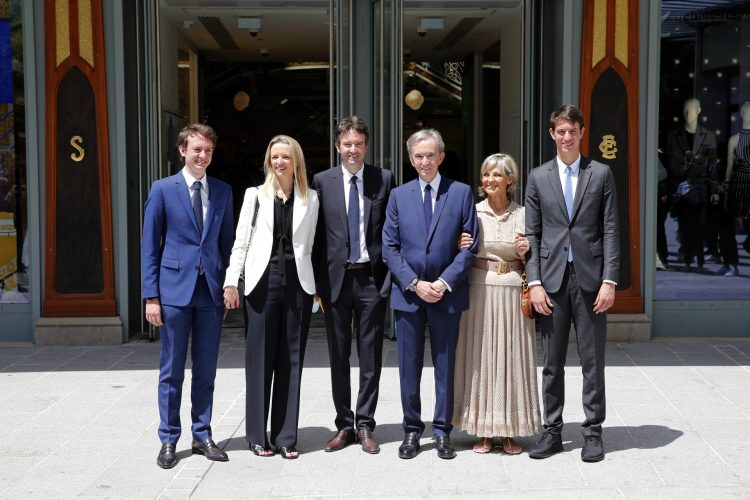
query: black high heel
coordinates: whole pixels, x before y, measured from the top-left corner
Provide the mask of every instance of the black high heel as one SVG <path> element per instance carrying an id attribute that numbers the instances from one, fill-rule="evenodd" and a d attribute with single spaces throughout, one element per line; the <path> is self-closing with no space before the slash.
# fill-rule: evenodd
<path id="1" fill-rule="evenodd" d="M 252 452 L 257 456 L 264 457 L 270 457 L 274 455 L 273 450 L 269 448 L 265 448 L 259 444 L 250 444 L 249 447 Z"/>
<path id="2" fill-rule="evenodd" d="M 299 451 L 294 447 L 286 447 L 282 446 L 277 449 L 282 458 L 287 459 L 296 459 L 299 455 Z"/>

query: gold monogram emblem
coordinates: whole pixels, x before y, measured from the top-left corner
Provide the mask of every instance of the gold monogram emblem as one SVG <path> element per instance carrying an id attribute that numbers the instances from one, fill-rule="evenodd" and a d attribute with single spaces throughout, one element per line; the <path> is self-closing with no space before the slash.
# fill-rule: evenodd
<path id="1" fill-rule="evenodd" d="M 598 147 L 601 152 L 604 159 L 615 159 L 617 151 L 617 143 L 614 135 L 609 134 L 602 136 L 602 140 Z"/>
<path id="2" fill-rule="evenodd" d="M 83 143 L 83 139 L 80 135 L 75 135 L 70 139 L 70 143 L 71 147 L 75 149 L 77 152 L 71 153 L 70 157 L 73 161 L 78 162 L 82 161 L 85 156 L 85 150 L 82 145 Z"/>

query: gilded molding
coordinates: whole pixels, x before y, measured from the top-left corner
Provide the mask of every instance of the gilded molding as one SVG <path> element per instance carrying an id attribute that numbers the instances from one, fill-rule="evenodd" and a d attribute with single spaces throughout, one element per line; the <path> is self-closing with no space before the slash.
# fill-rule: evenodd
<path id="1" fill-rule="evenodd" d="M 615 45 L 614 50 L 615 56 L 626 68 L 628 65 L 628 46 L 629 42 L 628 37 L 628 26 L 629 0 L 615 0 L 615 34 L 614 39 Z"/>
<path id="2" fill-rule="evenodd" d="M 604 59 L 606 52 L 607 13 L 607 0 L 594 0 L 593 5 L 593 33 L 592 54 L 591 67 L 594 68 L 600 61 Z"/>
<path id="3" fill-rule="evenodd" d="M 69 4 L 68 0 L 55 0 L 55 24 L 56 28 L 55 32 L 56 56 L 56 66 L 58 66 L 66 59 L 70 56 L 70 37 L 69 14 Z"/>
<path id="4" fill-rule="evenodd" d="M 78 20 L 79 42 L 79 55 L 93 68 L 95 65 L 93 43 L 93 34 L 92 11 L 91 0 L 78 0 Z"/>

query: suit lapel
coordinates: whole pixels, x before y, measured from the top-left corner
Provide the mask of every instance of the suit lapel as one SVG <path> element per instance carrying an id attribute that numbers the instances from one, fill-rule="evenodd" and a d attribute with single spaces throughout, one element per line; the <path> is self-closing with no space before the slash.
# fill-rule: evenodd
<path id="1" fill-rule="evenodd" d="M 692 152 L 695 154 L 701 151 L 702 146 L 706 136 L 706 131 L 701 127 L 697 127 L 694 137 Z"/>
<path id="2" fill-rule="evenodd" d="M 591 161 L 587 158 L 581 156 L 578 181 L 574 198 L 573 211 L 572 219 L 571 220 L 575 218 L 577 213 L 581 206 L 584 193 L 591 178 L 591 171 L 590 167 Z"/>
<path id="3" fill-rule="evenodd" d="M 428 245 L 433 236 L 440 217 L 447 200 L 449 186 L 452 181 L 443 176 L 440 182 L 435 203 L 433 210 L 431 225 L 428 232 Z"/>
<path id="4" fill-rule="evenodd" d="M 364 203 L 363 212 L 364 231 L 365 237 L 368 233 L 368 229 L 370 221 L 371 208 L 372 204 L 372 199 L 374 195 L 374 188 L 376 181 L 376 177 L 372 167 L 368 165 L 364 165 L 363 170 L 363 205 Z"/>
<path id="5" fill-rule="evenodd" d="M 426 242 L 428 235 L 428 229 L 425 222 L 423 214 L 423 200 L 420 185 L 418 179 L 416 179 L 407 184 L 412 193 L 410 197 L 412 201 L 413 208 L 412 208 L 414 215 L 415 213 L 420 226 L 423 230 L 423 235 L 424 233 Z"/>
<path id="6" fill-rule="evenodd" d="M 190 219 L 197 234 L 198 232 L 198 227 L 196 218 L 192 208 L 190 197 L 189 188 L 182 173 L 178 173 L 171 177 L 174 181 L 175 191 L 176 195 L 180 200 Z"/>
<path id="7" fill-rule="evenodd" d="M 306 213 L 307 206 L 307 202 L 302 199 L 301 193 L 298 189 L 295 182 L 294 189 L 294 207 L 293 214 L 292 237 L 293 241 L 296 233 Z"/>
<path id="8" fill-rule="evenodd" d="M 216 202 L 218 195 L 218 189 L 217 185 L 212 178 L 207 177 L 207 182 L 209 187 L 208 194 L 208 199 L 207 204 L 206 215 L 204 223 L 202 239 L 207 235 L 211 227 L 211 223 L 214 217 L 213 217 L 215 209 Z"/>
<path id="9" fill-rule="evenodd" d="M 266 193 L 264 186 L 259 186 L 258 189 L 259 211 L 259 217 L 266 225 L 273 235 L 274 207 L 274 196 L 269 197 Z"/>
<path id="10" fill-rule="evenodd" d="M 337 222 L 338 226 L 344 228 L 348 229 L 347 210 L 344 189 L 345 189 L 341 167 L 340 165 L 336 167 L 335 166 L 333 174 L 329 177 L 328 181 L 330 185 L 328 190 L 331 194 L 331 201 L 334 205 L 334 213 L 336 213 L 339 220 Z"/>
<path id="11" fill-rule="evenodd" d="M 550 187 L 558 202 L 560 208 L 567 219 L 568 217 L 567 209 L 561 183 L 556 159 L 554 159 L 548 163 L 548 168 L 547 177 Z"/>

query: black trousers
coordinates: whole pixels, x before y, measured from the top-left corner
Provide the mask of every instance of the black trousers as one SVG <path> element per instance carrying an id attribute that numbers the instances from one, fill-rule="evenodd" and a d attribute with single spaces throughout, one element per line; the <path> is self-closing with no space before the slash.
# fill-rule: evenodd
<path id="1" fill-rule="evenodd" d="M 579 287 L 573 266 L 568 264 L 560 291 L 548 294 L 553 304 L 553 313 L 549 316 L 539 316 L 544 356 L 544 363 L 542 375 L 545 429 L 558 433 L 562 432 L 565 395 L 564 374 L 568 347 L 571 321 L 576 329 L 577 343 L 583 378 L 582 399 L 585 419 L 582 425 L 583 436 L 601 436 L 603 422 L 606 416 L 605 379 L 604 375 L 607 319 L 606 313 L 597 314 L 593 313 L 593 304 L 598 292 L 586 292 Z"/>
<path id="2" fill-rule="evenodd" d="M 335 424 L 338 430 L 351 429 L 365 429 L 374 430 L 376 424 L 374 416 L 378 400 L 382 361 L 386 300 L 380 295 L 369 265 L 364 268 L 346 270 L 338 299 L 335 303 L 324 302 L 327 335 L 331 368 L 332 392 L 336 415 Z M 350 358 L 353 332 L 356 339 L 356 346 L 359 363 L 359 388 L 356 405 L 356 415 L 351 408 L 351 393 Z"/>
<path id="3" fill-rule="evenodd" d="M 298 426 L 301 376 L 310 321 L 313 297 L 305 292 L 300 286 L 294 261 L 288 261 L 286 265 L 286 286 L 282 282 L 278 264 L 271 262 L 260 280 L 253 290 L 245 299 L 245 309 L 247 329 L 246 342 L 246 440 L 251 444 L 296 447 Z M 270 440 L 266 430 L 270 406 L 271 410 Z"/>

